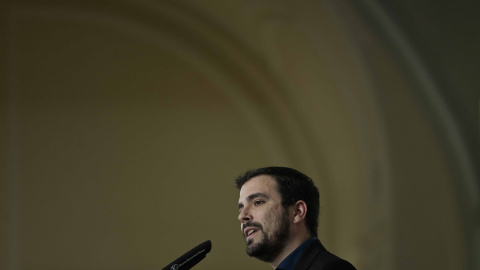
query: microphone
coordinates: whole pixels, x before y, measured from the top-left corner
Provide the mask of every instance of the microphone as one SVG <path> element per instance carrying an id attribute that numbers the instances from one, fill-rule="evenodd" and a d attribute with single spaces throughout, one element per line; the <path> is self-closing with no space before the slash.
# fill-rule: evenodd
<path id="1" fill-rule="evenodd" d="M 205 258 L 207 253 L 211 251 L 211 241 L 207 240 L 192 249 L 171 263 L 161 270 L 186 270 L 190 269 L 203 259 Z"/>

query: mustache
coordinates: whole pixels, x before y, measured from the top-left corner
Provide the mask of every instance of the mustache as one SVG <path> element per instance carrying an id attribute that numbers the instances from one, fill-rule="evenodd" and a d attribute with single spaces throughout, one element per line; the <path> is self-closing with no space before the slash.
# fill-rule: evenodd
<path id="1" fill-rule="evenodd" d="M 248 221 L 244 223 L 243 222 L 242 228 L 242 232 L 244 231 L 246 227 L 256 227 L 260 229 L 261 230 L 263 230 L 263 226 L 259 223 Z"/>

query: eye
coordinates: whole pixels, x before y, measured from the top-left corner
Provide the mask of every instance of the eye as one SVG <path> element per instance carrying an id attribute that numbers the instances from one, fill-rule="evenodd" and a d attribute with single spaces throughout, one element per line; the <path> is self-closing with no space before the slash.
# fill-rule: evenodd
<path id="1" fill-rule="evenodd" d="M 256 200 L 258 201 L 254 201 L 254 205 L 256 206 L 260 205 L 264 203 L 264 201 L 260 200 Z"/>

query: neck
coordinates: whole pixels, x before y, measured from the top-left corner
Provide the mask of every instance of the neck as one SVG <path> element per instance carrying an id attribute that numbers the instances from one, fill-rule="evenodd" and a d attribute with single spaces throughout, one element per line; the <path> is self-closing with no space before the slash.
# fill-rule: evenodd
<path id="1" fill-rule="evenodd" d="M 308 239 L 312 236 L 311 235 L 307 233 L 303 233 L 305 234 L 298 235 L 287 242 L 284 248 L 280 254 L 273 260 L 270 263 L 273 268 L 276 269 L 281 262 L 298 247 Z"/>

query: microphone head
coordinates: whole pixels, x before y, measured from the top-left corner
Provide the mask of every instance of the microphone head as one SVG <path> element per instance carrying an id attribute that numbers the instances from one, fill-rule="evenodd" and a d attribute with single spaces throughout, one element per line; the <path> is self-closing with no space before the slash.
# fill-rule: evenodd
<path id="1" fill-rule="evenodd" d="M 211 251 L 211 242 L 212 241 L 208 240 L 198 245 L 177 259 L 162 269 L 163 270 L 186 270 L 190 269 L 203 259 L 205 258 L 207 253 Z"/>
<path id="2" fill-rule="evenodd" d="M 208 240 L 204 242 L 198 245 L 198 246 L 193 249 L 195 249 L 199 248 L 200 249 L 204 248 L 205 249 L 205 253 L 209 253 L 211 251 L 211 247 L 212 245 L 210 240 Z"/>

